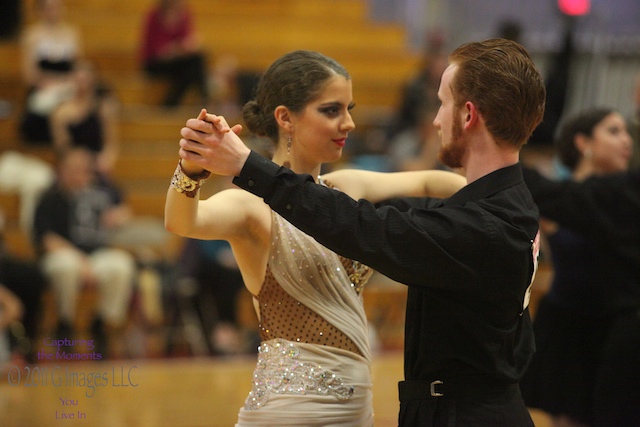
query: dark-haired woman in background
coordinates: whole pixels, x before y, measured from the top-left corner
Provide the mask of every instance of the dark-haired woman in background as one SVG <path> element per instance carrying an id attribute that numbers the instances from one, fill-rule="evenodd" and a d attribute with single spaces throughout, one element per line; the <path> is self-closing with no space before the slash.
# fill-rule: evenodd
<path id="1" fill-rule="evenodd" d="M 640 302 L 640 286 L 633 284 L 633 273 L 623 266 L 629 261 L 607 246 L 617 240 L 600 225 L 607 207 L 616 204 L 616 198 L 611 193 L 611 200 L 601 200 L 589 205 L 567 193 L 563 204 L 571 206 L 559 214 L 552 206 L 562 198 L 561 193 L 547 192 L 551 185 L 558 184 L 546 180 L 533 171 L 525 171 L 525 179 L 539 207 L 554 269 L 554 277 L 549 291 L 541 301 L 534 322 L 537 352 L 527 373 L 521 384 L 524 399 L 528 406 L 544 410 L 552 415 L 554 426 L 594 426 L 595 389 L 603 358 L 603 350 L 614 324 L 620 315 L 636 308 Z M 556 142 L 556 153 L 563 165 L 569 170 L 574 189 L 578 183 L 588 183 L 597 177 L 616 176 L 628 170 L 633 144 L 622 115 L 611 109 L 593 109 L 574 116 L 563 124 Z"/>

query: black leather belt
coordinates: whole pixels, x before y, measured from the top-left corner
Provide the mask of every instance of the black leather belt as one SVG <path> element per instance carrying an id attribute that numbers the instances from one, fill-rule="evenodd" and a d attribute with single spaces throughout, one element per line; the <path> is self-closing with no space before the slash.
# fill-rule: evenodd
<path id="1" fill-rule="evenodd" d="M 509 383 L 482 376 L 463 376 L 451 378 L 436 378 L 432 380 L 420 381 L 411 380 L 398 382 L 400 401 L 419 400 L 424 400 L 436 398 L 462 398 L 482 395 L 487 396 L 501 394 L 506 392 L 513 391 L 518 387 L 517 383 Z"/>

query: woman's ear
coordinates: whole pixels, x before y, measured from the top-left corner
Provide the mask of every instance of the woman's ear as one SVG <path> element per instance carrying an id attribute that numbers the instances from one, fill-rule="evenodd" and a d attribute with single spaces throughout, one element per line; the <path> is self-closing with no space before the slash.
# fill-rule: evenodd
<path id="1" fill-rule="evenodd" d="M 585 134 L 581 133 L 577 133 L 574 137 L 573 141 L 576 148 L 581 154 L 584 157 L 589 158 L 591 154 L 591 148 L 590 139 Z"/>
<path id="2" fill-rule="evenodd" d="M 274 113 L 274 117 L 279 127 L 283 128 L 286 132 L 291 133 L 293 126 L 292 119 L 292 115 L 288 108 L 282 105 L 280 105 L 275 108 Z"/>

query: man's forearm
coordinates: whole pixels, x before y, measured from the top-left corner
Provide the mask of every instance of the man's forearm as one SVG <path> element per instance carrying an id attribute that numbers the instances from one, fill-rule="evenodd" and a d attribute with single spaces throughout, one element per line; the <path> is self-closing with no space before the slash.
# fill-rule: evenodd
<path id="1" fill-rule="evenodd" d="M 239 187 L 246 190 L 259 197 L 267 200 L 271 193 L 276 175 L 282 169 L 279 165 L 253 151 L 251 151 L 240 174 L 233 179 L 233 183 Z"/>

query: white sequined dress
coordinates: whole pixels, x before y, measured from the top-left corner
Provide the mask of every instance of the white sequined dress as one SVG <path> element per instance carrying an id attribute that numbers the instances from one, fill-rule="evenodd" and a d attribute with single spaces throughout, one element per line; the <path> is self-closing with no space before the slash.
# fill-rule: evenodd
<path id="1" fill-rule="evenodd" d="M 296 228 L 276 213 L 272 212 L 272 246 L 264 284 L 257 298 L 260 309 L 260 330 L 262 341 L 253 378 L 253 387 L 239 413 L 237 427 L 256 426 L 355 426 L 362 427 L 373 426 L 372 385 L 370 369 L 371 357 L 368 338 L 367 321 L 360 292 L 373 271 L 366 266 L 339 256 Z"/>

